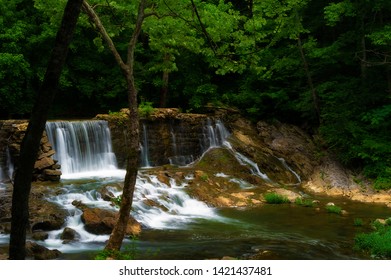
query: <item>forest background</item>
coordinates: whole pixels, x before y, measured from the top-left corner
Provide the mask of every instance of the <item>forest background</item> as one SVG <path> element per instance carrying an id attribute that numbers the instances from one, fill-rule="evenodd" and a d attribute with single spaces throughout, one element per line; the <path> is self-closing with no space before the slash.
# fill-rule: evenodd
<path id="1" fill-rule="evenodd" d="M 318 144 L 332 152 L 347 166 L 373 179 L 375 188 L 391 189 L 391 2 L 387 0 L 345 0 L 339 1 L 317 0 L 244 0 L 240 1 L 208 0 L 150 0 L 135 55 L 135 75 L 141 106 L 177 107 L 186 112 L 200 112 L 208 105 L 236 108 L 253 121 L 260 119 L 293 123 L 318 136 Z M 28 118 L 45 71 L 51 50 L 64 8 L 66 0 L 0 0 L 0 118 Z M 92 118 L 96 113 L 114 112 L 127 106 L 125 81 L 115 60 L 85 14 L 80 18 L 60 84 L 60 89 L 51 112 L 51 118 Z M 90 4 L 98 13 L 121 54 L 126 54 L 129 35 L 133 30 L 137 14 L 138 1 L 120 0 L 90 0 Z"/>

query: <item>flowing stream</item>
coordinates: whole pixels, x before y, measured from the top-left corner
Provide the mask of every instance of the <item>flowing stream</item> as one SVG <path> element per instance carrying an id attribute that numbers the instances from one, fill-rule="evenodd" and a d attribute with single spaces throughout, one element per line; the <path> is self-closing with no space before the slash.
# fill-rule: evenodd
<path id="1" fill-rule="evenodd" d="M 293 204 L 285 205 L 264 205 L 260 207 L 236 208 L 214 208 L 189 196 L 185 190 L 194 178 L 188 175 L 180 182 L 172 179 L 167 183 L 160 182 L 156 175 L 151 175 L 148 157 L 148 129 L 143 126 L 143 166 L 149 168 L 141 168 L 138 175 L 133 205 L 132 214 L 141 224 L 143 228 L 142 233 L 137 240 L 126 239 L 124 248 L 137 248 L 137 257 L 143 259 L 196 259 L 219 258 L 230 256 L 248 258 L 255 256 L 266 259 L 347 259 L 364 258 L 352 249 L 355 234 L 365 229 L 354 227 L 354 218 L 359 217 L 367 223 L 376 218 L 386 218 L 387 208 L 382 206 L 352 202 L 343 200 L 337 201 L 349 212 L 348 216 L 333 215 L 319 209 L 302 207 Z M 56 159 L 61 165 L 63 174 L 61 182 L 56 186 L 58 195 L 45 198 L 63 207 L 69 214 L 63 228 L 68 227 L 78 232 L 76 240 L 64 243 L 60 237 L 63 229 L 50 231 L 48 239 L 38 242 L 48 248 L 61 250 L 63 259 L 93 259 L 97 251 L 103 248 L 109 236 L 92 234 L 86 231 L 81 220 L 82 212 L 71 203 L 78 200 L 87 206 L 118 210 L 111 202 L 102 199 L 99 189 L 104 186 L 116 196 L 120 195 L 119 185 L 123 182 L 125 171 L 117 168 L 115 156 L 112 151 L 109 129 L 105 121 L 84 121 L 82 122 L 49 122 L 46 127 L 49 138 L 57 152 Z M 241 164 L 249 166 L 255 176 L 270 180 L 250 159 L 234 151 L 228 141 L 229 133 L 220 121 L 213 122 L 209 120 L 204 127 L 203 138 L 200 142 L 204 153 L 212 148 L 221 147 L 230 150 Z M 241 184 L 246 190 L 257 191 L 253 186 L 236 178 L 231 178 Z M 0 245 L 8 242 L 9 236 L 0 233 Z M 286 165 L 284 158 L 279 160 L 294 174 L 300 183 L 300 176 Z M 8 186 L 3 180 L 0 184 L 0 194 Z M 228 176 L 222 173 L 215 173 L 216 178 Z M 189 160 L 188 155 L 182 163 L 188 166 Z M 327 201 L 327 197 L 317 197 L 318 200 Z M 178 139 L 173 135 L 174 144 L 178 145 Z M 7 176 L 3 172 L 2 179 Z"/>

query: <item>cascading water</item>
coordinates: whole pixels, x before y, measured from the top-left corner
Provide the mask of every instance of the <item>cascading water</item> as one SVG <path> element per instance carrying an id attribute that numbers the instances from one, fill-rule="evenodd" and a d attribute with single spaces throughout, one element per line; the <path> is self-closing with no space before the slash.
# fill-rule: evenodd
<path id="1" fill-rule="evenodd" d="M 196 219 L 215 220 L 221 219 L 216 213 L 214 209 L 208 206 L 204 203 L 190 197 L 185 191 L 187 185 L 193 178 L 189 177 L 184 179 L 181 184 L 177 184 L 175 180 L 171 180 L 169 185 L 159 181 L 156 176 L 144 174 L 141 170 L 138 175 L 135 189 L 132 214 L 138 222 L 140 222 L 144 228 L 155 229 L 184 229 L 188 223 L 194 222 Z M 63 252 L 68 252 L 91 249 L 95 247 L 97 242 L 102 244 L 108 239 L 108 235 L 96 235 L 86 231 L 81 219 L 82 211 L 75 207 L 72 202 L 77 201 L 88 207 L 106 209 L 115 211 L 119 209 L 110 202 L 103 200 L 95 183 L 90 184 L 86 184 L 80 181 L 71 181 L 65 187 L 64 193 L 48 198 L 48 200 L 65 208 L 70 213 L 64 226 L 75 230 L 78 235 L 78 242 L 76 245 L 71 243 L 64 244 L 60 237 L 64 229 L 49 231 L 49 238 L 43 242 L 45 246 L 58 249 Z M 121 195 L 121 191 L 114 187 L 123 177 L 102 178 L 99 184 L 108 186 L 108 190 L 116 196 Z"/>
<path id="2" fill-rule="evenodd" d="M 173 165 L 184 166 L 189 164 L 193 162 L 194 160 L 194 156 L 187 151 L 182 145 L 184 141 L 180 141 L 182 140 L 180 136 L 183 134 L 179 126 L 179 131 L 175 132 L 173 127 L 171 127 L 170 136 L 171 134 L 171 145 L 172 147 L 173 155 L 168 158 L 169 162 Z M 179 138 L 179 141 L 176 139 Z"/>
<path id="3" fill-rule="evenodd" d="M 72 243 L 64 244 L 60 237 L 63 229 L 49 232 L 49 238 L 41 243 L 50 248 L 56 248 L 64 252 L 68 252 L 93 249 L 97 242 L 101 244 L 108 239 L 108 235 L 97 235 L 87 232 L 81 219 L 82 212 L 71 203 L 75 201 L 81 201 L 85 206 L 117 210 L 109 201 L 104 201 L 101 197 L 98 190 L 101 185 L 115 185 L 122 181 L 126 171 L 117 169 L 115 156 L 112 152 L 111 145 L 110 132 L 106 122 L 102 121 L 92 121 L 62 122 L 47 122 L 46 131 L 56 153 L 56 158 L 61 165 L 63 184 L 63 193 L 47 199 L 61 206 L 67 210 L 69 215 L 64 226 L 75 230 L 78 235 L 78 241 L 76 246 Z M 190 197 L 185 190 L 187 182 L 193 178 L 185 178 L 182 183 L 178 184 L 173 180 L 167 185 L 159 181 L 156 176 L 144 174 L 141 170 L 137 178 L 134 196 L 132 214 L 145 228 L 162 229 L 184 228 L 186 224 L 198 219 L 217 219 L 218 217 L 214 210 L 204 203 Z M 143 128 L 142 147 L 144 151 L 142 158 L 143 165 L 148 167 L 148 137 L 147 128 L 144 124 Z M 106 174 L 106 170 L 117 170 L 109 176 L 105 176 L 97 181 L 90 179 L 101 173 Z M 113 187 L 109 190 L 116 196 L 120 195 L 121 191 Z"/>
<path id="4" fill-rule="evenodd" d="M 14 164 L 13 164 L 9 149 L 7 146 L 5 149 L 5 164 L 0 164 L 0 188 L 2 183 L 8 182 L 13 180 L 14 170 Z"/>
<path id="5" fill-rule="evenodd" d="M 149 167 L 151 166 L 149 160 L 149 150 L 148 137 L 148 133 L 147 128 L 145 124 L 142 125 L 143 129 L 143 134 L 141 148 L 141 166 L 144 167 Z"/>
<path id="6" fill-rule="evenodd" d="M 62 178 L 66 178 L 77 173 L 93 172 L 117 170 L 116 158 L 112 150 L 110 130 L 106 121 L 75 121 L 73 122 L 59 121 L 57 122 L 48 122 L 46 125 L 46 130 L 49 140 L 52 144 L 55 151 L 56 151 L 55 158 L 61 166 Z"/>
<path id="7" fill-rule="evenodd" d="M 220 120 L 216 120 L 214 124 L 213 123 L 210 119 L 207 119 L 206 123 L 204 127 L 203 140 L 203 152 L 207 151 L 210 148 L 223 146 L 227 140 L 229 136 L 229 132 L 228 131 Z"/>

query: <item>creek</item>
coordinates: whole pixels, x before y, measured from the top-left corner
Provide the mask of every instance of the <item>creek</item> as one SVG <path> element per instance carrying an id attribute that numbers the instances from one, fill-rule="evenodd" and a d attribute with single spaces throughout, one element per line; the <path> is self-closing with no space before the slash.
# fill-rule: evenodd
<path id="1" fill-rule="evenodd" d="M 348 200 L 332 198 L 333 202 L 342 206 L 348 215 L 331 214 L 319 207 L 303 207 L 293 203 L 280 205 L 263 204 L 258 206 L 240 207 L 213 207 L 189 195 L 187 189 L 194 179 L 193 161 L 200 155 L 181 154 L 179 139 L 173 132 L 173 144 L 176 155 L 170 159 L 171 164 L 182 165 L 177 168 L 185 173 L 181 181 L 171 179 L 164 183 L 155 175 L 159 167 L 151 167 L 148 157 L 147 127 L 143 126 L 142 165 L 139 171 L 133 205 L 132 214 L 142 226 L 142 234 L 135 239 L 125 239 L 123 249 L 137 251 L 136 257 L 140 259 L 200 259 L 221 258 L 225 256 L 240 258 L 273 259 L 357 259 L 368 258 L 354 250 L 354 237 L 357 233 L 368 230 L 370 222 L 378 218 L 388 218 L 389 208 L 378 205 L 353 202 Z M 36 242 L 50 249 L 58 249 L 63 253 L 61 259 L 93 259 L 98 251 L 103 249 L 109 235 L 98 235 L 87 232 L 81 219 L 82 211 L 73 205 L 73 201 L 80 201 L 86 206 L 114 210 L 119 210 L 109 201 L 103 200 L 99 191 L 104 186 L 117 197 L 121 193 L 119 187 L 123 181 L 125 171 L 117 167 L 115 156 L 111 148 L 110 131 L 104 121 L 88 121 L 84 122 L 48 122 L 47 127 L 48 136 L 57 152 L 55 156 L 62 168 L 62 180 L 57 184 L 47 184 L 57 195 L 44 196 L 46 200 L 56 204 L 67 210 L 68 216 L 62 229 L 49 231 L 47 240 Z M 227 139 L 229 133 L 220 121 L 215 123 L 207 123 L 200 143 L 202 154 L 214 148 L 226 149 L 233 152 L 239 163 L 248 166 L 254 176 L 258 176 L 267 182 L 271 181 L 252 160 L 234 151 Z M 60 236 L 66 226 L 77 231 L 77 238 L 73 241 L 64 243 Z M 260 191 L 256 186 L 243 181 L 239 178 L 230 178 L 237 181 L 241 188 L 255 193 Z M 300 191 L 300 176 L 286 164 L 284 159 L 279 159 L 284 167 L 292 173 L 298 182 L 290 187 Z M 9 240 L 8 234 L 0 234 L 0 246 L 6 246 Z M 325 203 L 331 200 L 328 196 L 309 197 Z M 0 185 L 0 194 L 11 186 L 3 181 Z M 355 226 L 353 221 L 358 218 L 367 226 L 361 227 Z M 231 177 L 222 173 L 215 173 L 215 177 Z M 5 170 L 12 170 L 11 166 Z"/>

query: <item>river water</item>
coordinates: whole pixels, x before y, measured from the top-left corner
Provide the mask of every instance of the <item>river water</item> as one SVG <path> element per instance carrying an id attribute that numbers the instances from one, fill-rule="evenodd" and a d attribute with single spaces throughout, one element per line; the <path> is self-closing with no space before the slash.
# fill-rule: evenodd
<path id="1" fill-rule="evenodd" d="M 151 170 L 140 170 L 137 182 L 132 214 L 143 226 L 142 234 L 136 239 L 125 239 L 123 249 L 137 251 L 136 257 L 140 259 L 212 259 L 227 256 L 239 258 L 278 259 L 361 259 L 369 258 L 353 250 L 355 234 L 369 230 L 369 223 L 377 218 L 386 218 L 390 210 L 385 207 L 371 204 L 355 203 L 347 200 L 333 199 L 336 204 L 341 206 L 350 214 L 342 215 L 328 213 L 323 209 L 299 206 L 294 204 L 276 205 L 266 205 L 250 208 L 213 208 L 200 201 L 193 199 L 186 194 L 186 181 L 193 178 L 186 178 L 181 186 L 172 181 L 170 186 L 160 182 L 155 176 L 147 175 Z M 91 207 L 115 209 L 109 202 L 102 200 L 97 190 L 102 186 L 108 186 L 115 195 L 119 194 L 115 186 L 123 181 L 124 170 L 87 176 L 83 173 L 64 180 L 57 187 L 62 194 L 47 199 L 62 206 L 68 210 L 69 216 L 65 226 L 75 229 L 79 235 L 78 239 L 65 245 L 60 238 L 62 230 L 50 231 L 48 239 L 39 243 L 49 248 L 60 250 L 63 254 L 62 259 L 93 259 L 108 239 L 108 235 L 96 235 L 86 232 L 80 218 L 82 212 L 72 205 L 72 201 L 78 200 Z M 361 218 L 366 226 L 357 228 L 353 223 L 356 218 Z M 148 206 L 145 202 L 148 198 L 161 206 L 157 207 Z M 317 197 L 323 203 L 331 200 L 326 197 Z M 0 242 L 7 242 L 7 236 L 0 236 Z"/>

